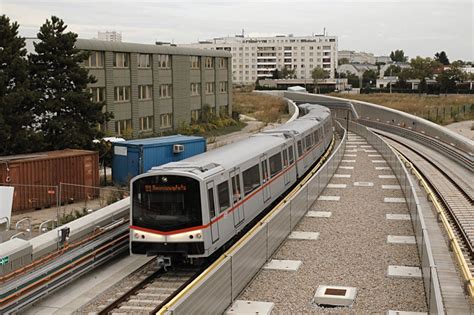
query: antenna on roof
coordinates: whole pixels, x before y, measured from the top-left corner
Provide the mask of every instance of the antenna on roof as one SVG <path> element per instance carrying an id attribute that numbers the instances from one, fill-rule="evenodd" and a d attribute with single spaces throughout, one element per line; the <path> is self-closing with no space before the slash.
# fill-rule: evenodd
<path id="1" fill-rule="evenodd" d="M 323 31 L 323 36 L 326 36 L 326 29 L 324 26 Z"/>
<path id="2" fill-rule="evenodd" d="M 244 29 L 242 29 L 242 37 L 244 37 Z"/>

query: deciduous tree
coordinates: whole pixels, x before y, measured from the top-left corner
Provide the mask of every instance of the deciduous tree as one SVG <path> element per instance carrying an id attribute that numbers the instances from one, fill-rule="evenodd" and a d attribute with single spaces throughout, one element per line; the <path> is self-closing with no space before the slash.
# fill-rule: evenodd
<path id="1" fill-rule="evenodd" d="M 312 70 L 312 76 L 314 83 L 315 89 L 316 94 L 318 90 L 318 84 L 319 80 L 329 77 L 329 73 L 325 70 L 318 66 Z"/>
<path id="2" fill-rule="evenodd" d="M 392 61 L 397 62 L 406 62 L 408 58 L 407 55 L 406 57 L 403 50 L 395 50 L 390 53 L 390 57 Z"/>
<path id="3" fill-rule="evenodd" d="M 449 65 L 450 63 L 446 53 L 444 52 L 446 51 L 440 51 L 442 52 L 437 52 L 435 55 L 435 60 L 444 65 Z"/>

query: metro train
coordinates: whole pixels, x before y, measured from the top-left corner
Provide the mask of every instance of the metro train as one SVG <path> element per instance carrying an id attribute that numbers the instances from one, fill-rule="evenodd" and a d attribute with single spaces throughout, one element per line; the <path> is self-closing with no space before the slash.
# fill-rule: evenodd
<path id="1" fill-rule="evenodd" d="M 332 140 L 333 130 L 331 115 L 328 108 L 313 104 L 300 105 L 300 111 L 307 114 L 274 129 L 256 134 L 244 140 L 230 144 L 178 162 L 173 162 L 157 167 L 132 179 L 131 186 L 130 250 L 132 254 L 139 254 L 162 257 L 168 260 L 178 258 L 190 261 L 196 259 L 208 257 L 227 244 L 255 218 L 293 185 L 324 153 Z"/>

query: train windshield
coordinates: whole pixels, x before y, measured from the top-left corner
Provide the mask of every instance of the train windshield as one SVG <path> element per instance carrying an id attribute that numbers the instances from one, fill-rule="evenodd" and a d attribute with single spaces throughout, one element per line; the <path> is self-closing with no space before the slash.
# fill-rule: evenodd
<path id="1" fill-rule="evenodd" d="M 187 228 L 202 225 L 201 202 L 199 183 L 197 180 L 187 177 L 167 175 L 158 175 L 140 178 L 133 183 L 132 218 L 132 224 L 136 226 L 153 229 L 161 231 L 169 231 Z"/>

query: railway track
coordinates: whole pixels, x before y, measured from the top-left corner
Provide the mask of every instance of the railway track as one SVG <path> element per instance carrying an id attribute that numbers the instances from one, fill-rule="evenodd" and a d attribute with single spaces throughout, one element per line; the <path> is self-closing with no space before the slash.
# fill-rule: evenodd
<path id="1" fill-rule="evenodd" d="M 99 312 L 100 315 L 111 314 L 154 314 L 165 304 L 177 294 L 197 276 L 203 267 L 186 266 L 173 268 L 169 270 L 165 270 L 157 266 L 148 270 L 148 275 L 141 280 L 126 291 L 111 299 L 109 304 Z M 154 259 L 149 264 L 157 264 Z"/>
<path id="2" fill-rule="evenodd" d="M 465 262 L 469 270 L 472 280 L 472 274 L 474 274 L 474 254 L 473 250 L 474 238 L 474 203 L 469 192 L 465 190 L 463 186 L 458 184 L 442 167 L 431 161 L 431 159 L 427 154 L 406 145 L 398 138 L 387 136 L 383 134 L 388 143 L 407 159 L 422 175 L 431 187 L 434 192 L 432 196 L 438 204 L 442 206 L 445 216 L 451 227 L 457 242 L 461 250 Z"/>

